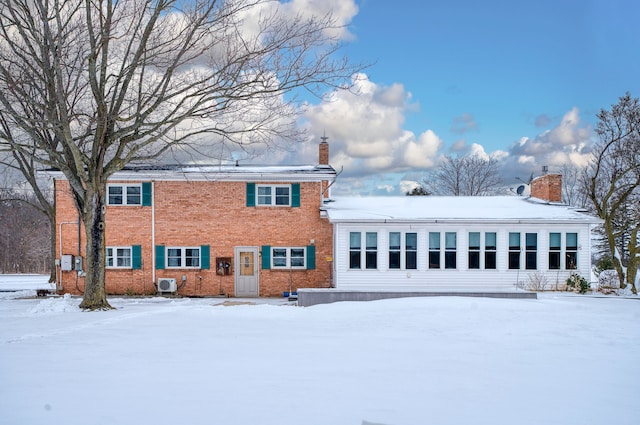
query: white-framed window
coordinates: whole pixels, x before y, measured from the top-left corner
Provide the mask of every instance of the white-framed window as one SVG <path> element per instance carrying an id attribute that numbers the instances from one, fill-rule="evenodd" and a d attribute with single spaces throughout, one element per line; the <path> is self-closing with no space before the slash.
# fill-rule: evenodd
<path id="1" fill-rule="evenodd" d="M 291 206 L 291 185 L 256 185 L 256 196 L 257 200 L 256 204 L 260 206 Z"/>
<path id="2" fill-rule="evenodd" d="M 537 270 L 537 244 L 537 233 L 525 233 L 525 268 L 528 270 Z"/>
<path id="3" fill-rule="evenodd" d="M 132 268 L 132 251 L 131 247 L 106 247 L 106 268 Z"/>
<path id="4" fill-rule="evenodd" d="M 558 270 L 562 268 L 561 260 L 562 256 L 562 233 L 558 232 L 551 232 L 549 235 L 549 270 Z M 568 232 L 565 235 L 564 266 L 565 270 L 573 270 L 577 268 L 578 233 Z"/>
<path id="5" fill-rule="evenodd" d="M 557 270 L 561 269 L 561 233 L 557 232 L 551 232 L 549 235 L 549 260 L 548 264 L 550 270 Z"/>
<path id="6" fill-rule="evenodd" d="M 200 268 L 201 248 L 199 247 L 166 247 L 166 260 L 167 268 Z"/>
<path id="7" fill-rule="evenodd" d="M 509 240 L 508 263 L 508 268 L 512 270 L 520 270 L 521 236 L 519 232 L 509 232 Z"/>
<path id="8" fill-rule="evenodd" d="M 271 260 L 272 262 L 271 267 L 274 269 L 306 269 L 306 247 L 271 247 Z"/>
<path id="9" fill-rule="evenodd" d="M 457 265 L 457 232 L 445 232 L 445 269 L 456 269 Z"/>
<path id="10" fill-rule="evenodd" d="M 485 232 L 485 253 L 484 257 L 485 261 L 485 269 L 497 269 L 497 236 L 496 232 Z"/>
<path id="11" fill-rule="evenodd" d="M 126 184 L 109 184 L 107 187 L 107 205 L 142 205 L 142 184 L 136 184 L 128 185 Z"/>
<path id="12" fill-rule="evenodd" d="M 417 269 L 417 233 L 411 232 L 404 233 L 404 239 L 402 232 L 389 232 L 389 269 Z"/>
<path id="13" fill-rule="evenodd" d="M 478 270 L 483 268 L 489 270 L 496 269 L 497 247 L 497 237 L 496 232 L 480 232 L 476 231 L 468 233 L 468 268 L 471 270 Z"/>
<path id="14" fill-rule="evenodd" d="M 377 269 L 378 253 L 378 236 L 377 232 L 350 232 L 349 245 L 349 269 L 362 269 L 363 264 L 365 269 Z M 364 256 L 364 262 L 362 261 Z"/>
<path id="15" fill-rule="evenodd" d="M 566 270 L 573 270 L 577 269 L 577 262 L 578 240 L 578 234 L 569 232 L 565 236 L 566 240 L 565 265 Z"/>
<path id="16" fill-rule="evenodd" d="M 429 248 L 428 263 L 430 269 L 439 269 L 441 266 L 441 252 L 440 254 L 441 246 L 441 241 L 440 232 L 429 232 Z"/>

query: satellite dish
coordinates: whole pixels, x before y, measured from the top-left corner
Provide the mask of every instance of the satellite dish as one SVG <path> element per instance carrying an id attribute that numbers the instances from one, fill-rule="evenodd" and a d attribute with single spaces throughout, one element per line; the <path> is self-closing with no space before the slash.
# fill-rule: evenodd
<path id="1" fill-rule="evenodd" d="M 521 185 L 517 187 L 516 191 L 517 195 L 522 196 L 523 193 L 525 189 L 525 185 Z"/>

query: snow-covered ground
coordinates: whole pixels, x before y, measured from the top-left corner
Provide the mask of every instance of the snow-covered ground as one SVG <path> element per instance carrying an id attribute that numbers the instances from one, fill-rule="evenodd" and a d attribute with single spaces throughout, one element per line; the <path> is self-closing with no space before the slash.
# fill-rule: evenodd
<path id="1" fill-rule="evenodd" d="M 290 305 L 283 299 L 254 300 L 255 304 L 225 303 L 223 299 L 111 298 L 116 310 L 105 312 L 80 312 L 78 297 L 16 298 L 36 292 L 32 290 L 19 293 L 0 293 L 0 424 L 278 424 L 352 424 L 510 424 L 636 425 L 640 417 L 640 299 L 599 298 L 562 294 L 542 294 L 537 301 L 451 297 L 399 299 L 362 303 L 340 303 L 303 308 Z"/>

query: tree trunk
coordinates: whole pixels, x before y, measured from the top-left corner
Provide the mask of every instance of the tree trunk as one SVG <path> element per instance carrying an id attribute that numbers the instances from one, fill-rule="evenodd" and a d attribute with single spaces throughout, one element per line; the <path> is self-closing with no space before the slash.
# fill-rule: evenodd
<path id="1" fill-rule="evenodd" d="M 87 193 L 85 208 L 82 215 L 83 222 L 85 226 L 86 240 L 86 261 L 85 268 L 86 272 L 84 297 L 82 302 L 79 307 L 86 310 L 106 310 L 114 308 L 107 302 L 105 287 L 105 270 L 106 258 L 105 235 L 105 220 L 104 220 L 106 209 L 104 193 L 106 192 L 106 187 L 104 187 Z"/>
<path id="2" fill-rule="evenodd" d="M 628 243 L 629 258 L 629 262 L 627 268 L 626 284 L 630 286 L 630 288 L 633 294 L 637 294 L 637 289 L 635 283 L 639 265 L 640 261 L 637 242 L 638 234 L 638 227 L 632 229 L 630 239 Z"/>

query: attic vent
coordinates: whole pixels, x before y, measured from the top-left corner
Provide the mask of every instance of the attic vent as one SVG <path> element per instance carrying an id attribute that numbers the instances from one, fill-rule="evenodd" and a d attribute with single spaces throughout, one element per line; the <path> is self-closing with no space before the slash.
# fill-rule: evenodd
<path id="1" fill-rule="evenodd" d="M 177 290 L 176 279 L 170 278 L 163 278 L 158 280 L 158 292 L 174 292 Z"/>

